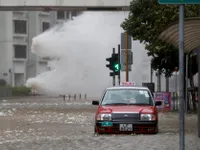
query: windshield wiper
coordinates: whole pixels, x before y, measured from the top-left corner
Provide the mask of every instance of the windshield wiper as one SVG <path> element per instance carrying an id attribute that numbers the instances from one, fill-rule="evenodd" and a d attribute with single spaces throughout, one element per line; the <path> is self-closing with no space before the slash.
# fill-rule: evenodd
<path id="1" fill-rule="evenodd" d="M 148 105 L 149 106 L 151 104 L 139 103 L 130 103 L 127 105 Z"/>
<path id="2" fill-rule="evenodd" d="M 130 105 L 127 103 L 109 103 L 107 104 L 103 104 L 106 105 Z"/>
<path id="3" fill-rule="evenodd" d="M 150 106 L 152 104 L 139 103 L 110 103 L 106 104 L 103 104 L 103 106 L 108 105 L 146 105 Z"/>

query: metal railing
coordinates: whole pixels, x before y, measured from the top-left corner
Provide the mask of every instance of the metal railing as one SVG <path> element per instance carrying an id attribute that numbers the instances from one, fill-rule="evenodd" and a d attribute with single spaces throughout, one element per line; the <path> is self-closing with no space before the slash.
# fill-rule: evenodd
<path id="1" fill-rule="evenodd" d="M 63 101 L 67 100 L 65 99 L 70 100 L 86 100 L 87 98 L 87 94 L 70 94 L 68 95 L 60 95 L 60 97 L 63 97 Z"/>

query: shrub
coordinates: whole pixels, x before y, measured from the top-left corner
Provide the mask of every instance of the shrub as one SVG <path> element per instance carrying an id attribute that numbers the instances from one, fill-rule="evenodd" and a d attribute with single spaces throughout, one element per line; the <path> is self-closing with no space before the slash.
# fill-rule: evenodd
<path id="1" fill-rule="evenodd" d="M 31 88 L 25 86 L 21 86 L 19 87 L 12 87 L 12 96 L 29 96 L 31 92 Z"/>

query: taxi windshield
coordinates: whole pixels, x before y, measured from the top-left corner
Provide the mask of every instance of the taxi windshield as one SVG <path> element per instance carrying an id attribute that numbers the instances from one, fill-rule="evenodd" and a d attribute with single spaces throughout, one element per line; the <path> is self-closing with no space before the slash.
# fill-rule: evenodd
<path id="1" fill-rule="evenodd" d="M 106 91 L 104 96 L 101 102 L 101 105 L 151 105 L 151 106 L 153 105 L 153 101 L 151 96 L 148 90 L 142 89 L 111 89 Z"/>

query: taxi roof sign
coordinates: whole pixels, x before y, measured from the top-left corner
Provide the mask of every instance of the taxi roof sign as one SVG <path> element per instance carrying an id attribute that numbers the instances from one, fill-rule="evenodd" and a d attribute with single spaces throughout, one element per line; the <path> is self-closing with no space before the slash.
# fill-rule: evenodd
<path id="1" fill-rule="evenodd" d="M 135 86 L 135 83 L 133 82 L 122 82 L 121 81 L 120 86 Z"/>

